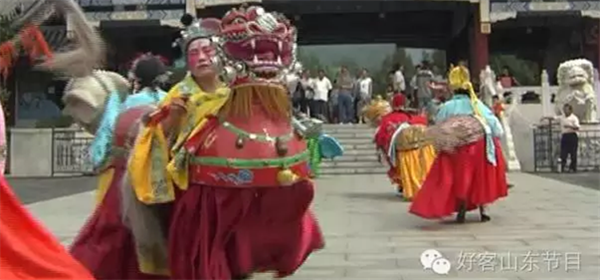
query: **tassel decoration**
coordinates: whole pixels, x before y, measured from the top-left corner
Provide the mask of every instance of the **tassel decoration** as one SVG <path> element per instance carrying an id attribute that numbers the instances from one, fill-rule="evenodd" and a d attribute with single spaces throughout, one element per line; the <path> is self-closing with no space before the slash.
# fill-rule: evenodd
<path id="1" fill-rule="evenodd" d="M 49 46 L 38 26 L 31 25 L 26 27 L 20 31 L 17 37 L 12 40 L 0 43 L 0 77 L 4 79 L 4 80 L 8 78 L 9 70 L 14 64 L 21 48 L 27 53 L 32 61 L 44 55 L 47 59 L 52 57 L 52 53 Z"/>

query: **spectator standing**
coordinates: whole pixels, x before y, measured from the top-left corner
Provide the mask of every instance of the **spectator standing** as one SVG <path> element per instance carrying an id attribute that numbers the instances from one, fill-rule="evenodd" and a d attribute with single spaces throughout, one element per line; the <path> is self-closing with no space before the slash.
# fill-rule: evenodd
<path id="1" fill-rule="evenodd" d="M 336 84 L 339 91 L 338 94 L 338 114 L 339 122 L 343 124 L 351 124 L 354 119 L 354 99 L 352 93 L 353 88 L 354 84 L 354 80 L 350 74 L 346 66 L 342 66 L 336 80 Z"/>
<path id="2" fill-rule="evenodd" d="M 393 85 L 394 83 L 394 89 L 396 92 L 400 92 L 404 93 L 406 89 L 406 83 L 403 71 L 404 70 L 402 66 L 398 63 L 396 63 L 393 68 L 394 74 Z"/>
<path id="3" fill-rule="evenodd" d="M 421 65 L 419 64 L 415 66 L 415 73 L 412 77 L 410 81 L 410 88 L 408 93 L 407 91 L 407 96 L 408 96 L 412 106 L 416 106 L 417 104 L 416 99 L 418 87 L 417 84 L 417 74 L 421 69 Z"/>
<path id="4" fill-rule="evenodd" d="M 326 109 L 329 93 L 332 89 L 332 85 L 330 81 L 326 76 L 324 70 L 318 70 L 318 77 L 314 79 L 312 84 L 314 92 L 314 110 L 315 116 L 319 116 L 324 119 L 324 116 L 326 116 Z"/>
<path id="5" fill-rule="evenodd" d="M 337 80 L 334 80 L 333 84 L 335 85 L 331 91 L 330 91 L 328 111 L 329 122 L 332 123 L 338 123 L 339 112 L 338 99 L 339 94 L 339 90 L 337 87 Z"/>
<path id="6" fill-rule="evenodd" d="M 512 74 L 508 67 L 504 66 L 502 69 L 502 73 L 499 75 L 497 79 L 503 89 L 508 89 L 512 87 L 519 86 L 519 83 Z M 509 90 L 504 92 L 504 93 L 509 95 L 511 94 L 510 90 Z"/>
<path id="7" fill-rule="evenodd" d="M 362 69 L 360 77 L 358 81 L 358 100 L 359 100 L 357 108 L 357 112 L 362 112 L 363 107 L 369 104 L 372 98 L 372 79 L 369 75 L 368 70 Z M 359 123 L 365 123 L 364 119 L 360 116 Z"/>
<path id="8" fill-rule="evenodd" d="M 288 93 L 292 102 L 293 107 L 297 110 L 300 106 L 300 101 L 301 99 L 299 95 L 298 97 L 299 92 L 298 91 L 298 87 L 300 78 L 297 72 L 293 71 L 285 75 L 285 80 L 286 86 L 288 90 Z"/>
<path id="9" fill-rule="evenodd" d="M 310 71 L 305 69 L 302 73 L 299 84 L 304 93 L 305 101 L 308 108 L 309 114 L 311 117 L 315 118 L 317 117 L 314 97 L 315 97 L 314 86 L 314 80 L 310 76 Z"/>
<path id="10" fill-rule="evenodd" d="M 416 74 L 416 80 L 417 92 L 416 94 L 417 108 L 420 108 L 422 110 L 426 110 L 428 109 L 433 97 L 430 85 L 433 80 L 434 76 L 431 70 L 427 61 L 423 61 L 421 65 L 420 69 Z"/>
<path id="11" fill-rule="evenodd" d="M 577 172 L 577 164 L 578 140 L 578 132 L 580 128 L 579 120 L 576 115 L 573 114 L 571 105 L 565 103 L 563 110 L 564 115 L 560 117 L 561 133 L 562 131 L 561 142 L 560 156 L 561 160 L 561 172 L 566 172 L 567 157 L 570 157 L 570 162 L 569 171 L 573 172 L 573 173 Z"/>

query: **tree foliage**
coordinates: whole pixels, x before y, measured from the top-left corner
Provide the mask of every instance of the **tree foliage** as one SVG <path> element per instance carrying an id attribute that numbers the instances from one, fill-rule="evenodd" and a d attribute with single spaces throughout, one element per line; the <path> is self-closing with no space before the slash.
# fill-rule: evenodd
<path id="1" fill-rule="evenodd" d="M 490 65 L 493 70 L 497 73 L 501 73 L 503 67 L 507 67 L 511 72 L 511 73 L 521 85 L 540 85 L 540 80 L 541 70 L 539 65 L 534 62 L 521 59 L 515 55 L 508 55 L 504 54 L 496 55 L 492 54 L 490 58 Z"/>

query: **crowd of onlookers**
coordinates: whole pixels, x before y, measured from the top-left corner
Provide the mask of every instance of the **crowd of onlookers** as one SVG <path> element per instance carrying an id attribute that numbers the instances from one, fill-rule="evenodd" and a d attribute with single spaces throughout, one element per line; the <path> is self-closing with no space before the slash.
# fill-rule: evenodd
<path id="1" fill-rule="evenodd" d="M 288 87 L 295 109 L 307 114 L 314 118 L 318 118 L 327 122 L 347 124 L 364 122 L 361 117 L 362 108 L 370 102 L 374 96 L 373 89 L 373 80 L 365 68 L 352 75 L 346 66 L 342 66 L 334 77 L 328 77 L 323 69 L 313 74 L 308 70 L 304 70 L 301 74 L 291 73 L 286 77 Z M 409 81 L 405 78 L 404 69 L 400 64 L 395 64 L 388 76 L 388 85 L 383 96 L 388 99 L 392 98 L 394 94 L 406 94 L 413 108 L 428 108 L 435 94 L 435 86 L 436 82 L 443 83 L 443 76 L 439 74 L 434 74 L 428 62 L 424 62 L 417 66 L 416 72 Z"/>
<path id="2" fill-rule="evenodd" d="M 362 123 L 361 114 L 362 108 L 370 102 L 374 96 L 373 89 L 373 81 L 368 70 L 363 69 L 351 74 L 347 67 L 342 66 L 333 77 L 329 77 L 324 70 L 318 70 L 315 74 L 306 69 L 300 73 L 290 73 L 286 78 L 288 87 L 295 109 L 310 116 L 331 123 L 349 124 L 354 123 Z M 430 116 L 435 114 L 436 108 L 449 97 L 446 81 L 446 73 L 434 67 L 428 61 L 424 61 L 416 67 L 414 75 L 408 80 L 401 64 L 396 63 L 388 73 L 386 89 L 382 96 L 389 100 L 396 94 L 404 94 L 407 98 L 410 107 L 420 110 Z M 507 67 L 504 67 L 498 77 L 498 81 L 504 89 L 519 85 L 518 81 L 513 77 Z M 459 65 L 467 66 L 467 61 L 460 61 Z M 501 107 L 495 106 L 494 111 L 498 113 Z M 493 103 L 500 101 L 496 98 Z"/>

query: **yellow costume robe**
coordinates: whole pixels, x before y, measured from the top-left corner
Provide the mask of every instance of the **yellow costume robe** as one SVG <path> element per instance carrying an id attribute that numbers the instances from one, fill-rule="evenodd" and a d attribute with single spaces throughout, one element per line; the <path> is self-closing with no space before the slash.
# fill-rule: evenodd
<path id="1" fill-rule="evenodd" d="M 187 189 L 187 158 L 182 148 L 183 144 L 206 124 L 208 116 L 216 114 L 226 101 L 230 90 L 223 85 L 219 86 L 215 93 L 206 93 L 200 89 L 191 76 L 187 76 L 183 81 L 179 83 L 170 90 L 161 107 L 169 105 L 172 99 L 185 95 L 189 95 L 187 115 L 182 121 L 173 144 L 166 138 L 160 125 L 148 126 L 141 131 L 134 148 L 128 167 L 128 171 L 138 199 L 143 203 L 152 204 L 169 202 L 174 200 L 174 184 L 183 190 Z"/>
<path id="2" fill-rule="evenodd" d="M 187 154 L 182 145 L 206 124 L 208 116 L 216 114 L 226 101 L 229 94 L 229 89 L 221 84 L 213 94 L 202 91 L 189 74 L 186 78 L 172 88 L 159 107 L 163 108 L 169 105 L 173 99 L 185 95 L 189 95 L 187 114 L 183 119 L 172 139 L 167 139 L 160 124 L 156 123 L 142 128 L 131 154 L 127 169 L 130 182 L 134 189 L 137 199 L 141 202 L 148 205 L 172 202 L 175 198 L 175 185 L 183 190 L 187 189 L 188 177 Z M 140 269 L 143 273 L 168 275 L 168 271 L 159 268 L 165 266 L 155 264 L 152 257 L 138 254 Z"/>

